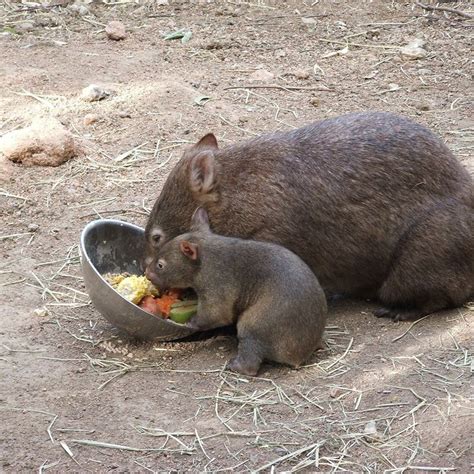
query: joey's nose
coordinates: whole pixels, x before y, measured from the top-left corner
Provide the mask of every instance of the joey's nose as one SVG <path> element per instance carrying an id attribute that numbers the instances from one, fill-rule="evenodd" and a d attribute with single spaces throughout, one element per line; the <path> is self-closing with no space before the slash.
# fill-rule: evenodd
<path id="1" fill-rule="evenodd" d="M 156 284 L 156 282 L 158 278 L 156 274 L 150 265 L 146 266 L 145 275 L 152 283 Z"/>

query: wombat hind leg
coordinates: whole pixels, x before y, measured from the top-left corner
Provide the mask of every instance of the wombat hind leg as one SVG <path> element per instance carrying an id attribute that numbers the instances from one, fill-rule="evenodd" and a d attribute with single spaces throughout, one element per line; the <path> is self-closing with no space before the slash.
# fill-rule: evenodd
<path id="1" fill-rule="evenodd" d="M 252 376 L 256 376 L 260 367 L 262 360 L 245 358 L 239 354 L 231 359 L 227 365 L 225 369 L 245 375 Z"/>
<path id="2" fill-rule="evenodd" d="M 474 222 L 472 210 L 454 200 L 439 205 L 435 211 L 422 216 L 402 239 L 391 264 L 391 269 L 378 293 L 378 298 L 385 307 L 373 312 L 377 317 L 389 317 L 396 321 L 414 319 L 445 309 L 460 306 L 467 301 L 474 290 Z"/>
<path id="3" fill-rule="evenodd" d="M 226 368 L 229 370 L 240 373 L 244 375 L 253 376 L 257 375 L 258 371 L 263 360 L 259 353 L 257 345 L 247 340 L 242 340 L 239 342 L 238 353 L 234 358 L 229 361 Z"/>

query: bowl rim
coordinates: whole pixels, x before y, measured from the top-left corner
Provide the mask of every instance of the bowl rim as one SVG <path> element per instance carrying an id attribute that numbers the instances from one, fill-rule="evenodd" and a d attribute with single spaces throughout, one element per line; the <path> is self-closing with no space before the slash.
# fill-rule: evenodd
<path id="1" fill-rule="evenodd" d="M 177 323 L 169 318 L 164 318 L 150 313 L 142 309 L 140 306 L 136 305 L 125 298 L 109 283 L 97 269 L 91 260 L 85 246 L 85 239 L 87 234 L 96 226 L 100 223 L 105 224 L 110 224 L 129 227 L 144 233 L 144 228 L 128 222 L 117 219 L 102 219 L 97 219 L 90 222 L 83 228 L 80 238 L 80 250 L 81 258 L 85 258 L 88 264 L 93 270 L 96 275 L 117 295 L 123 300 L 131 305 L 142 313 L 148 317 L 159 318 L 159 321 L 167 323 L 179 328 L 188 327 L 184 324 Z"/>

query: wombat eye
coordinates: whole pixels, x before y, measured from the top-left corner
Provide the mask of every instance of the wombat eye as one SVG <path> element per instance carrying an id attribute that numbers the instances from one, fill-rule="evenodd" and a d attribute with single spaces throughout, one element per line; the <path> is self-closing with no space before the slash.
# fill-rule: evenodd
<path id="1" fill-rule="evenodd" d="M 163 260 L 159 260 L 157 263 L 158 270 L 159 269 L 163 269 L 165 265 L 165 262 Z"/>
<path id="2" fill-rule="evenodd" d="M 162 233 L 158 230 L 156 230 L 151 233 L 150 238 L 153 246 L 157 246 L 159 243 L 162 237 Z"/>

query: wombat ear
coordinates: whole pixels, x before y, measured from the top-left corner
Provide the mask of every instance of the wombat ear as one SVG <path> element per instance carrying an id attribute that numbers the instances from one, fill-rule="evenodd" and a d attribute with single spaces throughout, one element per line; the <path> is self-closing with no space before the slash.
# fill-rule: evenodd
<path id="1" fill-rule="evenodd" d="M 187 241 L 181 241 L 179 247 L 180 245 L 180 251 L 187 257 L 192 260 L 197 260 L 198 256 L 198 245 L 194 243 Z"/>
<path id="2" fill-rule="evenodd" d="M 216 182 L 216 178 L 215 161 L 213 151 L 207 150 L 199 153 L 193 157 L 192 157 L 190 165 L 190 185 L 191 191 L 202 196 L 211 194 L 215 188 Z"/>
<path id="3" fill-rule="evenodd" d="M 198 207 L 195 211 L 192 217 L 191 222 L 191 230 L 210 231 L 209 219 L 207 211 L 203 207 Z"/>
<path id="4" fill-rule="evenodd" d="M 195 145 L 195 147 L 198 147 L 204 149 L 217 149 L 218 145 L 217 140 L 214 134 L 210 133 L 209 133 L 202 137 Z"/>

